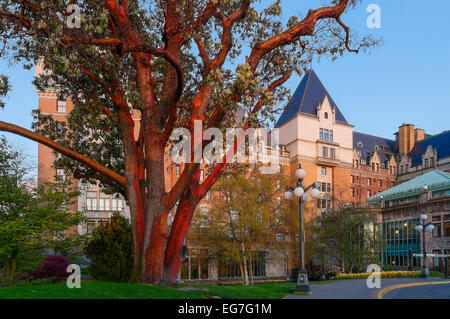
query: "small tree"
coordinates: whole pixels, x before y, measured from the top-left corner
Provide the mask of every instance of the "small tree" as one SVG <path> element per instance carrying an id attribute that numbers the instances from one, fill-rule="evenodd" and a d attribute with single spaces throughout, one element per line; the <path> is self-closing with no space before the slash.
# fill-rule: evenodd
<path id="1" fill-rule="evenodd" d="M 118 213 L 115 213 L 108 224 L 102 224 L 93 231 L 93 237 L 89 242 L 85 250 L 87 256 L 91 259 L 90 272 L 95 278 L 115 281 L 120 282 L 125 282 L 131 279 L 133 267 L 133 241 L 131 225 L 129 221 Z"/>
<path id="2" fill-rule="evenodd" d="M 81 214 L 69 212 L 70 200 L 78 194 L 70 190 L 68 183 L 63 181 L 53 184 L 47 183 L 33 189 L 27 182 L 28 171 L 23 162 L 23 156 L 19 152 L 13 151 L 4 138 L 0 138 L 2 143 L 0 145 L 0 265 L 13 279 L 15 275 L 17 262 L 20 255 L 45 249 L 66 249 L 70 248 L 76 235 L 67 235 L 66 230 L 78 224 L 82 219 Z"/>
<path id="3" fill-rule="evenodd" d="M 378 260 L 376 252 L 380 250 L 380 242 L 373 226 L 376 221 L 376 216 L 367 211 L 363 210 L 349 209 L 351 210 L 342 210 L 325 212 L 311 220 L 311 230 L 315 234 L 315 238 L 312 243 L 313 251 L 324 255 L 339 264 L 343 272 L 347 272 L 351 273 L 355 270 L 360 269 Z"/>
<path id="4" fill-rule="evenodd" d="M 200 241 L 213 251 L 216 257 L 239 265 L 243 283 L 247 285 L 253 283 L 252 264 L 259 253 L 271 250 L 277 250 L 282 247 L 280 243 L 276 241 L 276 235 L 280 227 L 279 223 L 280 203 L 277 203 L 276 192 L 275 176 L 259 175 L 252 172 L 245 175 L 240 172 L 229 172 L 213 187 L 213 198 L 207 214 L 203 209 L 198 209 L 193 221 L 196 226 L 190 234 L 190 240 Z"/>

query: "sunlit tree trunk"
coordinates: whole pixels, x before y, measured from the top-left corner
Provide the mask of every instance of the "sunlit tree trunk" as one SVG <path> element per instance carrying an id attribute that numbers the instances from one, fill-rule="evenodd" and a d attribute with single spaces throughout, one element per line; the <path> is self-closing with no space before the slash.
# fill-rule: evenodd
<path id="1" fill-rule="evenodd" d="M 245 247 L 243 241 L 242 244 L 242 249 L 243 263 L 242 261 L 244 272 L 244 283 L 245 285 L 249 285 L 248 265 L 248 260 L 247 260 Z"/>
<path id="2" fill-rule="evenodd" d="M 12 281 L 14 276 L 15 276 L 17 261 L 18 254 L 18 250 L 14 250 L 9 258 L 8 262 L 9 274 L 11 278 Z"/>

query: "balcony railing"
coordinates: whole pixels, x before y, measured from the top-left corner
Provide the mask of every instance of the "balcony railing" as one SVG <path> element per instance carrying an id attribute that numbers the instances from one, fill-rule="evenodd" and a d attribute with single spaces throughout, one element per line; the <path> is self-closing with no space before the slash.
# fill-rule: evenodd
<path id="1" fill-rule="evenodd" d="M 443 190 L 441 191 L 433 192 L 431 198 L 433 200 L 442 199 L 450 197 L 450 190 Z"/>
<path id="2" fill-rule="evenodd" d="M 117 212 L 119 213 L 123 213 L 125 211 L 123 210 L 106 210 L 108 211 L 102 210 L 87 210 L 83 213 L 84 215 L 84 216 L 88 218 L 107 219 L 111 218 L 113 214 Z"/>

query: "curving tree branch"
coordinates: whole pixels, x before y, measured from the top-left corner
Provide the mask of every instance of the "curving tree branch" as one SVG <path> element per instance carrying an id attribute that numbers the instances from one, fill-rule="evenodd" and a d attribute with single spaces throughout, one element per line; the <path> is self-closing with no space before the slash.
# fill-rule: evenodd
<path id="1" fill-rule="evenodd" d="M 62 146 L 50 139 L 37 133 L 31 131 L 13 124 L 7 123 L 0 120 L 0 131 L 4 131 L 19 135 L 31 140 L 33 140 L 50 148 L 72 159 L 77 161 L 82 164 L 107 177 L 114 181 L 118 184 L 124 187 L 126 181 L 124 177 L 108 168 L 103 166 L 91 159 L 74 151 Z"/>
<path id="2" fill-rule="evenodd" d="M 341 0 L 334 6 L 328 7 L 324 7 L 314 10 L 310 10 L 304 19 L 290 28 L 281 33 L 274 36 L 262 42 L 257 43 L 253 48 L 249 57 L 247 60 L 253 71 L 255 71 L 262 57 L 266 54 L 278 47 L 292 43 L 301 36 L 312 35 L 314 31 L 314 28 L 318 20 L 329 18 L 339 18 L 344 12 L 347 7 L 349 0 Z"/>

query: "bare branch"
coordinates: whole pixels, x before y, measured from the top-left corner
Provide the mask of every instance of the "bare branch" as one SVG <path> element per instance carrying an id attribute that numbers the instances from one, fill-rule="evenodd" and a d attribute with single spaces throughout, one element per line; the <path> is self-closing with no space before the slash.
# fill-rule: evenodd
<path id="1" fill-rule="evenodd" d="M 346 48 L 349 52 L 358 53 L 360 48 L 356 49 L 351 49 L 349 45 L 350 32 L 350 28 L 345 24 L 343 22 L 341 19 L 340 15 L 339 17 L 336 18 L 336 20 L 342 27 L 345 31 L 346 36 L 345 40 L 345 44 Z"/>

